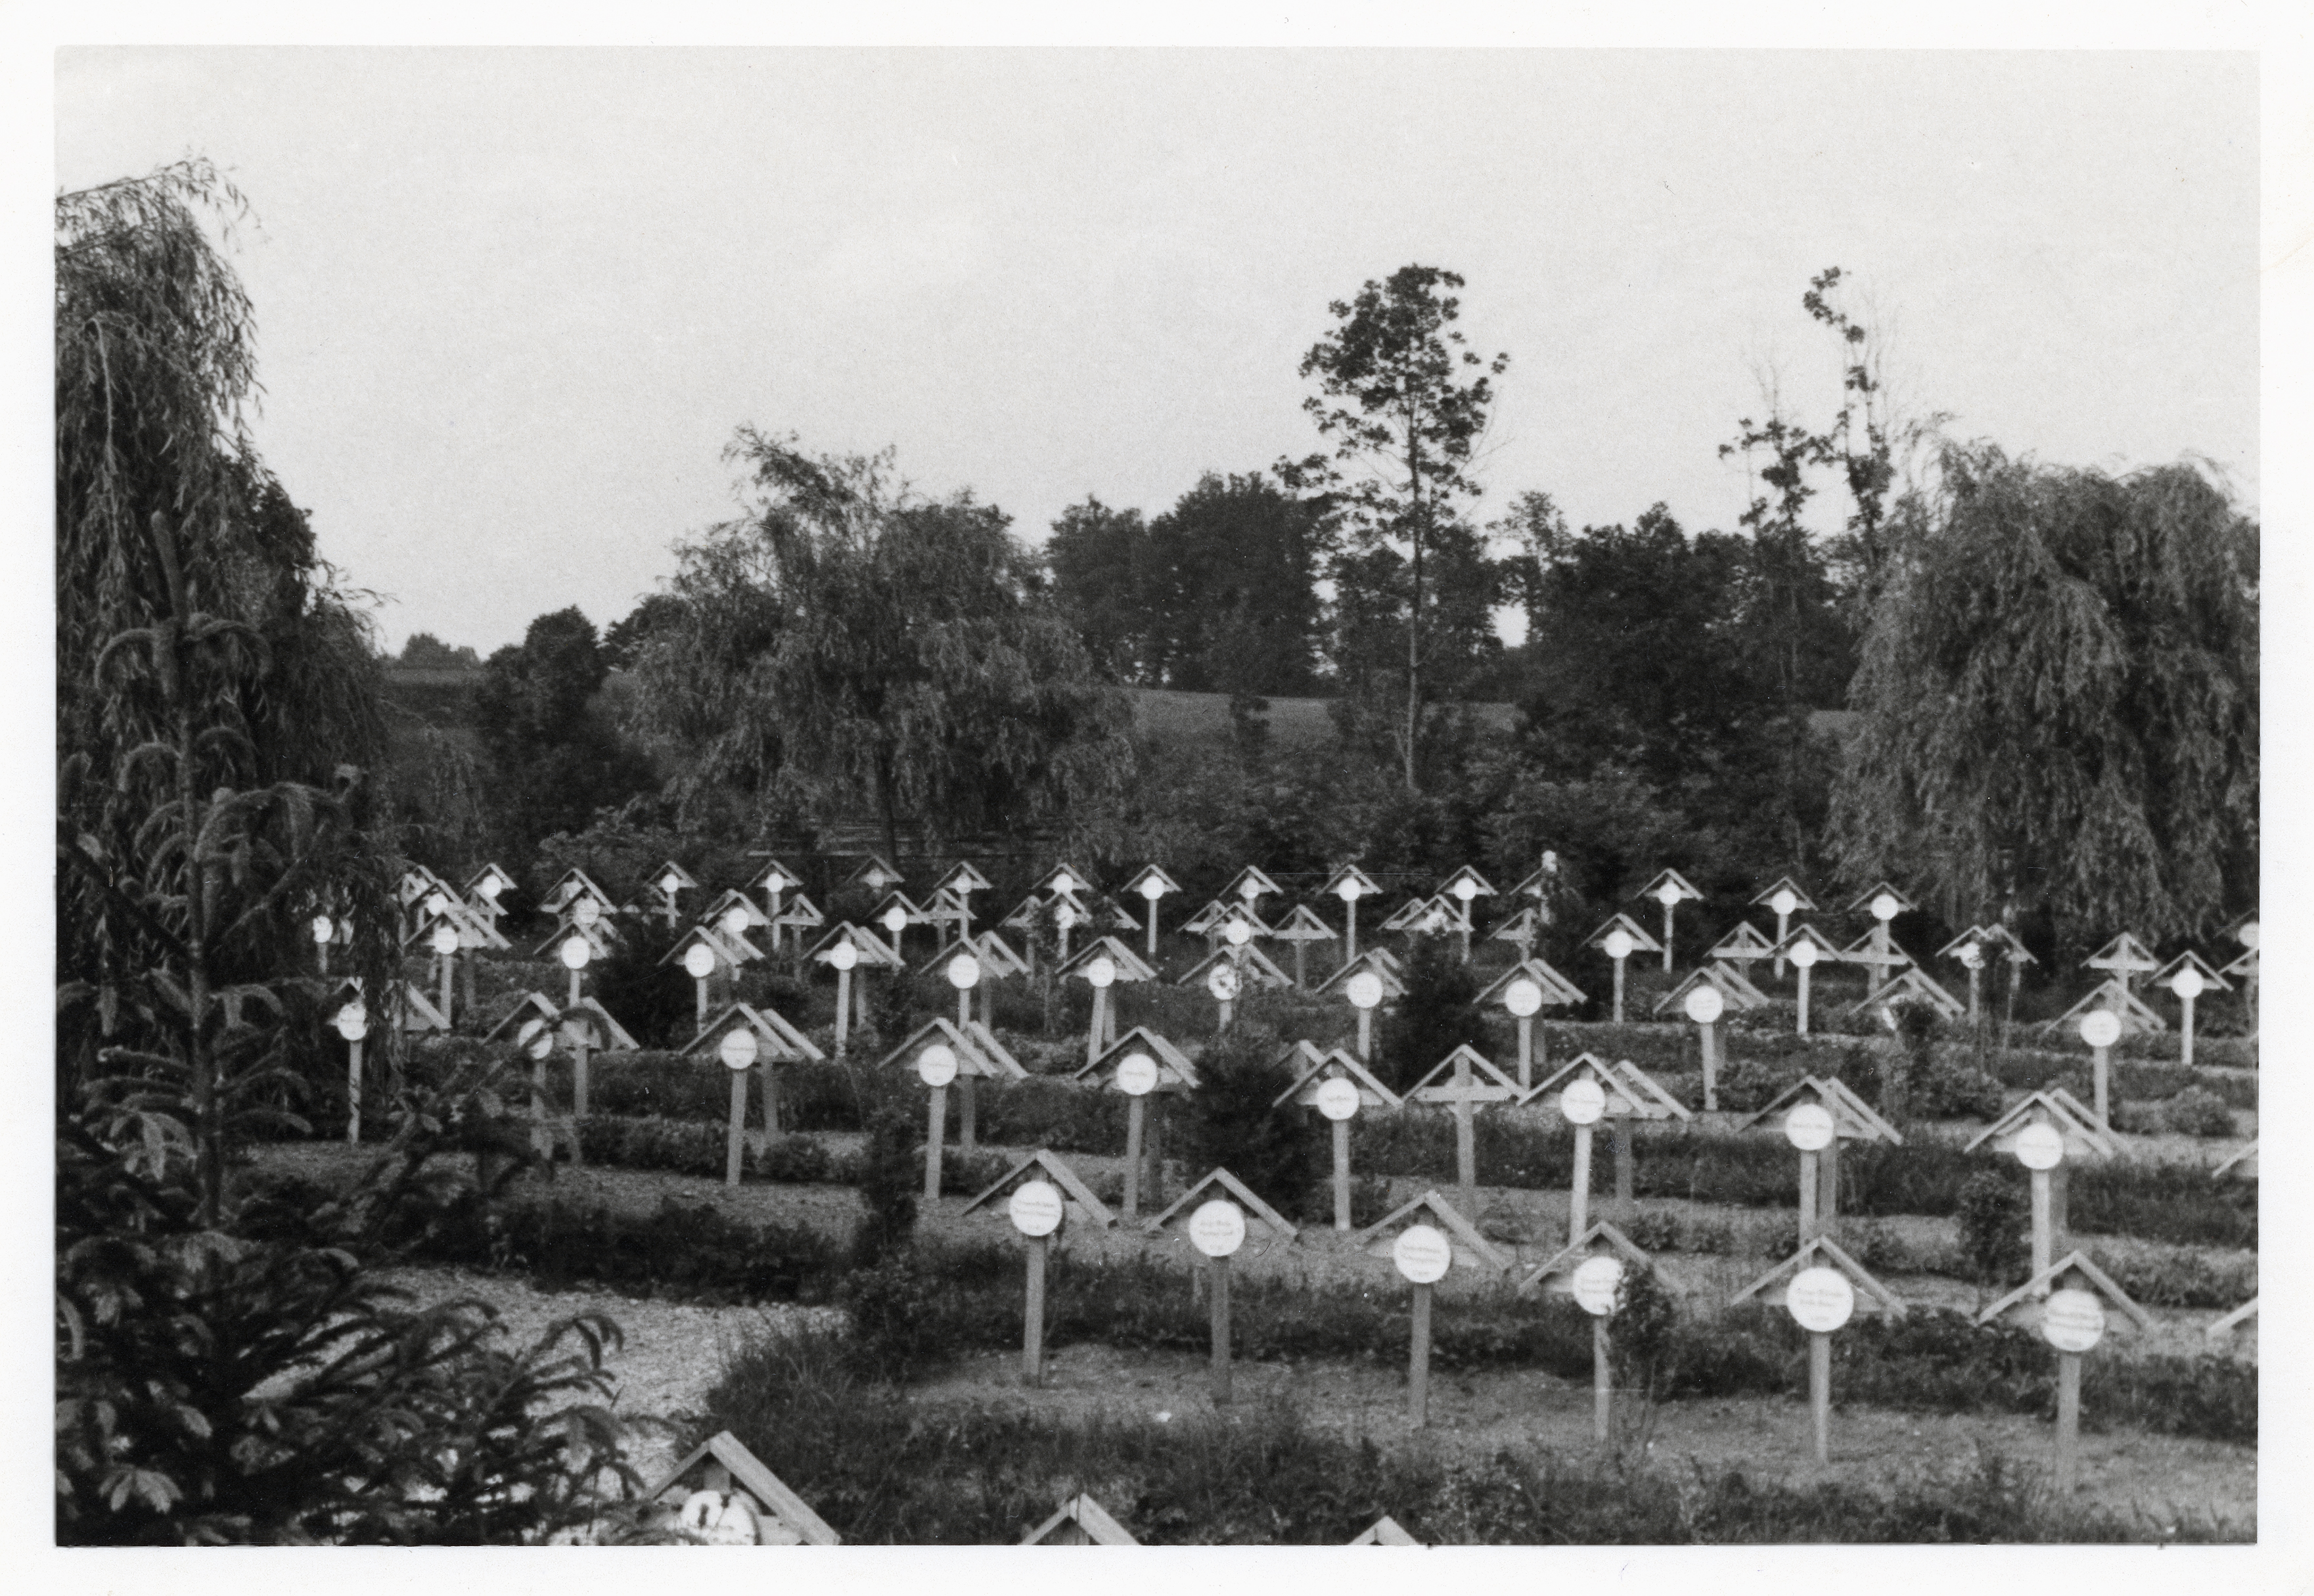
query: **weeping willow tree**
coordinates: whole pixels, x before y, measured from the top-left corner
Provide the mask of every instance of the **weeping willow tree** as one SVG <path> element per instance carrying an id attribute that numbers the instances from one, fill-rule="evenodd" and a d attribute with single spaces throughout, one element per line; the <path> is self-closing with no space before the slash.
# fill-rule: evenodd
<path id="1" fill-rule="evenodd" d="M 234 1115 L 277 1098 L 287 1040 L 278 1017 L 314 999 L 293 979 L 313 957 L 305 924 L 316 910 L 350 916 L 360 933 L 353 966 L 383 972 L 390 953 L 392 860 L 367 830 L 360 771 L 379 754 L 383 736 L 367 621 L 317 554 L 310 525 L 252 447 L 246 416 L 258 393 L 250 301 L 202 224 L 234 221 L 243 202 L 204 162 L 59 196 L 56 214 L 57 630 L 58 805 L 59 1104 L 102 1078 L 141 1083 L 127 1098 L 158 1149 L 171 1104 L 183 1108 L 210 1221 L 217 1215 L 227 1128 Z"/>
<path id="2" fill-rule="evenodd" d="M 890 457 L 815 457 L 796 444 L 743 428 L 726 454 L 746 469 L 758 500 L 749 515 L 680 548 L 673 608 L 641 651 L 641 720 L 681 754 L 675 791 L 691 818 L 737 794 L 759 825 L 805 816 L 825 820 L 846 807 L 874 815 L 893 853 L 904 818 L 944 835 L 1053 820 L 1074 825 L 1107 810 L 1131 766 L 1127 712 L 1120 693 L 1099 683 L 1076 631 L 1041 599 L 1032 557 L 1009 534 L 1007 516 L 963 492 L 941 500 L 921 497 L 893 479 Z"/>
<path id="3" fill-rule="evenodd" d="M 1862 715 L 1833 802 L 1835 843 L 1850 872 L 1915 880 L 1939 895 L 1948 918 L 2000 917 L 2006 909 L 2045 913 L 2069 948 L 2127 929 L 2154 939 L 2201 934 L 2256 892 L 2259 766 L 2257 529 L 2205 475 L 2185 464 L 2120 476 L 2036 465 L 1983 445 L 1947 451 L 1935 498 L 1909 503 L 1903 556 L 1873 608 L 1850 702 Z"/>

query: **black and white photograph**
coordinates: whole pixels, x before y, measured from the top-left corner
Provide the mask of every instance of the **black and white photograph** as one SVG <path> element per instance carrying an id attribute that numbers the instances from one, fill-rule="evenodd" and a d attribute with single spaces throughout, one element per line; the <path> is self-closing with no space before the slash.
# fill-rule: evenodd
<path id="1" fill-rule="evenodd" d="M 1841 27 L 1561 43 L 1508 17 L 1422 34 L 1266 20 L 1232 32 L 947 31 L 462 38 L 87 27 L 8 48 L 44 137 L 18 185 L 18 410 L 22 741 L 53 710 L 54 777 L 23 761 L 18 820 L 14 1013 L 53 1034 L 15 1149 L 25 1311 L 46 1311 L 53 1517 L 16 1481 L 47 1589 L 102 1591 L 228 1576 L 196 1548 L 1546 1547 L 1598 1570 L 1686 1547 L 1682 1589 L 1790 1547 L 2124 1548 L 2043 1574 L 2279 1589 L 2307 1575 L 2280 1431 L 2260 1449 L 2261 888 L 2301 916 L 2309 873 L 2261 863 L 2265 416 L 2283 529 L 2303 519 L 2305 416 L 2276 424 L 2278 295 L 2314 272 L 2309 103 L 2255 35 L 2034 31 L 1856 43 Z M 508 1578 L 606 1580 L 634 1563 L 589 1557 Z"/>

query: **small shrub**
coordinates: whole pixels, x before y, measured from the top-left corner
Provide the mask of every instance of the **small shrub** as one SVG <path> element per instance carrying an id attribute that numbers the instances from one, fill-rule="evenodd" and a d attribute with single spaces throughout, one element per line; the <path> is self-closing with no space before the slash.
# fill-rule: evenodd
<path id="1" fill-rule="evenodd" d="M 864 1212 L 853 1234 L 852 1260 L 856 1267 L 868 1268 L 906 1240 L 916 1219 L 923 1141 L 914 1117 L 886 1110 L 874 1118 L 859 1185 Z"/>
<path id="2" fill-rule="evenodd" d="M 1961 1187 L 1956 1212 L 1963 1256 L 1974 1279 L 1988 1283 L 2011 1280 L 2029 1255 L 2030 1239 L 2027 1197 L 2011 1177 L 1988 1169 L 1972 1176 Z"/>
<path id="3" fill-rule="evenodd" d="M 2204 1087 L 2197 1085 L 2186 1088 L 2163 1105 L 2161 1116 L 2168 1128 L 2176 1133 L 2200 1137 L 2221 1137 L 2232 1135 L 2234 1125 L 2232 1111 L 2224 1098 Z"/>

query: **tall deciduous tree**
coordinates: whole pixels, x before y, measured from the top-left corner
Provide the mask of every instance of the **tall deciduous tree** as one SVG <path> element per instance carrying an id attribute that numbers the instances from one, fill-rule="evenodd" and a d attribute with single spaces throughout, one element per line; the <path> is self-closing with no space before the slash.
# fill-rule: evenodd
<path id="1" fill-rule="evenodd" d="M 1308 351 L 1299 369 L 1320 386 L 1303 406 L 1333 449 L 1276 467 L 1290 486 L 1334 493 L 1351 513 L 1353 533 L 1363 545 L 1403 544 L 1410 588 L 1406 630 L 1406 701 L 1403 761 L 1407 786 L 1416 786 L 1424 661 L 1425 560 L 1442 529 L 1453 519 L 1456 501 L 1480 492 L 1469 470 L 1494 396 L 1489 379 L 1507 368 L 1506 353 L 1482 361 L 1457 328 L 1462 277 L 1436 268 L 1409 264 L 1382 282 L 1369 280 L 1354 300 L 1329 305 L 1338 324 Z"/>
<path id="2" fill-rule="evenodd" d="M 1082 642 L 1038 591 L 1037 560 L 1008 533 L 1009 517 L 965 492 L 929 500 L 892 480 L 890 457 L 815 457 L 796 442 L 743 428 L 726 454 L 744 465 L 762 499 L 752 514 L 682 548 L 674 591 L 684 615 L 644 643 L 640 668 L 646 710 L 691 756 L 676 794 L 688 803 L 711 798 L 711 784 L 738 785 L 755 799 L 759 816 L 857 805 L 876 815 L 893 853 L 903 816 L 960 832 L 1103 808 L 1130 769 L 1129 716 L 1120 693 L 1096 682 Z"/>
<path id="3" fill-rule="evenodd" d="M 2202 932 L 2255 892 L 2259 756 L 2257 529 L 2210 480 L 2183 464 L 2123 476 L 2036 465 L 1981 445 L 1947 450 L 1937 498 L 1909 507 L 1921 521 L 1899 540 L 1906 553 L 1874 609 L 1850 701 L 1863 717 L 1834 800 L 1834 827 L 1843 859 L 1857 875 L 1906 875 L 1939 893 L 1949 919 L 1999 914 L 2009 905 L 2046 911 L 2066 943 L 2093 942 L 2124 928 L 2153 939 Z"/>
<path id="4" fill-rule="evenodd" d="M 598 810 L 614 807 L 657 784 L 650 760 L 622 736 L 596 700 L 611 666 L 592 623 L 575 605 L 533 620 L 521 644 L 500 648 L 490 657 L 475 694 L 476 727 L 490 761 L 495 849 L 519 856 L 549 833 L 583 830 Z"/>
<path id="5" fill-rule="evenodd" d="M 241 198 L 202 162 L 57 198 L 56 252 L 58 1066 L 60 1108 L 99 1076 L 141 1079 L 151 1124 L 189 1121 L 205 1221 L 217 1219 L 231 1122 L 281 1063 L 280 1011 L 296 1004 L 306 916 L 320 907 L 352 915 L 360 937 L 355 967 L 383 972 L 390 933 L 390 860 L 367 826 L 358 771 L 382 745 L 376 671 L 365 622 L 315 552 L 310 526 L 253 453 L 243 419 L 255 384 L 252 310 L 234 274 L 210 242 L 202 217 L 237 215 Z"/>

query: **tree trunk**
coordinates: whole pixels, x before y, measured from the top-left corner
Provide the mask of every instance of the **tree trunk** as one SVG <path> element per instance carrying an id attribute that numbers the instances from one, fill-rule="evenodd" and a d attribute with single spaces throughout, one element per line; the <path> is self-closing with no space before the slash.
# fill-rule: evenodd
<path id="1" fill-rule="evenodd" d="M 1426 509 L 1422 501 L 1418 436 L 1415 430 L 1417 419 L 1409 413 L 1409 480 L 1414 512 L 1411 533 L 1411 569 L 1412 591 L 1409 626 L 1408 703 L 1405 754 L 1406 786 L 1410 792 L 1418 789 L 1417 754 L 1419 726 L 1419 644 L 1422 621 L 1423 572 L 1422 564 L 1426 527 Z"/>
<path id="2" fill-rule="evenodd" d="M 170 529 L 158 511 L 151 519 L 151 533 L 169 596 L 169 618 L 156 630 L 155 666 L 170 710 L 176 744 L 176 784 L 183 848 L 187 915 L 187 988 L 190 1011 L 187 1033 L 187 1063 L 192 1089 L 199 1224 L 213 1229 L 221 1219 L 224 1159 L 221 1104 L 203 1031 L 210 994 L 206 954 L 206 880 L 196 853 L 201 833 L 192 714 L 183 677 L 187 664 L 183 630 L 188 610 L 183 582 Z"/>

